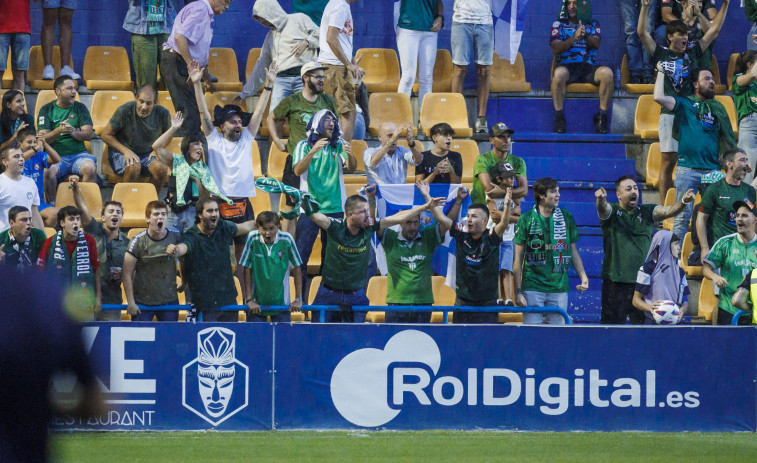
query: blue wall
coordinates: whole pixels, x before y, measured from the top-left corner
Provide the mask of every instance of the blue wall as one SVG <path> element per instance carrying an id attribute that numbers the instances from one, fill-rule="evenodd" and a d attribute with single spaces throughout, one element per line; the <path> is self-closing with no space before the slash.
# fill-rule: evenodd
<path id="1" fill-rule="evenodd" d="M 129 1 L 79 0 L 79 6 L 74 15 L 74 45 L 73 54 L 76 71 L 81 69 L 86 49 L 88 45 L 118 45 L 130 49 L 130 37 L 121 26 Z M 547 88 L 551 54 L 548 44 L 548 32 L 558 12 L 560 0 L 530 0 L 528 18 L 523 37 L 521 51 L 525 59 L 527 77 L 535 88 Z M 247 54 L 250 48 L 261 46 L 267 30 L 251 18 L 253 0 L 233 0 L 228 11 L 216 19 L 213 46 L 222 47 L 231 47 L 236 50 L 242 78 Z M 355 49 L 366 47 L 396 48 L 395 37 L 392 25 L 392 14 L 393 2 L 389 0 L 361 0 L 352 5 L 355 22 Z M 605 0 L 599 1 L 595 0 L 593 6 L 594 16 L 602 25 L 603 41 L 599 56 L 599 62 L 615 69 L 619 65 L 625 51 L 622 21 L 617 1 Z M 715 44 L 714 51 L 720 62 L 721 75 L 725 78 L 726 64 L 730 53 L 743 51 L 750 26 L 738 1 L 732 1 L 724 28 Z M 450 47 L 450 32 L 453 0 L 444 0 L 446 24 L 439 37 L 439 46 L 445 49 Z M 40 3 L 32 2 L 32 45 L 39 45 L 39 32 L 42 20 Z M 292 10 L 292 0 L 279 1 L 287 12 Z M 468 84 L 475 84 L 475 78 L 469 73 Z"/>

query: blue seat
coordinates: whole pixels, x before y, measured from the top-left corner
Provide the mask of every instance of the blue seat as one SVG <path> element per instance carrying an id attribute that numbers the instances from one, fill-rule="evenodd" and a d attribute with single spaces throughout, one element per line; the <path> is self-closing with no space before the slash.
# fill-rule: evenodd
<path id="1" fill-rule="evenodd" d="M 626 159 L 625 144 L 621 143 L 593 143 L 589 142 L 567 143 L 557 143 L 549 141 L 527 141 L 516 138 L 513 144 L 512 153 L 525 159 L 528 167 L 531 157 L 585 158 L 589 155 L 601 153 L 601 159 Z"/>
<path id="2" fill-rule="evenodd" d="M 595 182 L 613 182 L 622 175 L 635 175 L 635 161 L 630 159 L 577 158 L 534 157 L 527 161 L 527 169 L 529 178 L 535 180 L 541 177 L 551 177 L 560 180 Z"/>

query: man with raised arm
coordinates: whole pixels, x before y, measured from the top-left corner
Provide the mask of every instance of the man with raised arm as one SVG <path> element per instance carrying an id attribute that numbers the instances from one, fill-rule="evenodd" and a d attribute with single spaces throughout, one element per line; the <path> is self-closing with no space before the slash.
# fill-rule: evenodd
<path id="1" fill-rule="evenodd" d="M 423 158 L 420 147 L 420 143 L 413 139 L 412 126 L 408 125 L 399 129 L 394 122 L 386 121 L 379 128 L 378 138 L 381 143 L 380 147 L 368 148 L 362 153 L 367 176 L 367 184 L 405 184 L 407 175 L 408 166 L 417 166 L 422 162 Z M 401 133 L 404 128 L 408 148 L 396 144 Z"/>
<path id="2" fill-rule="evenodd" d="M 724 0 L 723 5 L 704 36 L 692 45 L 688 42 L 689 27 L 682 21 L 672 21 L 666 25 L 665 31 L 668 47 L 662 47 L 657 44 L 648 31 L 648 22 L 647 15 L 652 0 L 641 0 L 642 4 L 637 31 L 642 44 L 651 57 L 653 65 L 661 62 L 660 68 L 664 77 L 664 94 L 671 97 L 675 96 L 686 97 L 694 92 L 693 83 L 696 79 L 691 71 L 699 66 L 710 67 L 710 62 L 703 63 L 703 52 L 708 49 L 721 30 L 730 0 Z M 659 133 L 662 161 L 658 188 L 661 200 L 664 201 L 668 190 L 673 186 L 673 172 L 677 162 L 678 140 L 673 137 L 673 125 L 675 116 L 673 111 L 663 107 L 659 122 Z"/>
<path id="3" fill-rule="evenodd" d="M 372 233 L 384 230 L 388 227 L 400 224 L 443 203 L 444 198 L 432 198 L 424 205 L 402 211 L 386 218 L 375 221 L 371 218 L 368 200 L 359 195 L 352 195 L 345 201 L 343 218 L 329 217 L 319 212 L 309 213 L 309 219 L 328 235 L 325 257 L 322 274 L 322 282 L 314 301 L 314 305 L 336 305 L 342 308 L 342 313 L 330 311 L 325 314 L 325 322 L 351 322 L 362 323 L 365 319 L 365 312 L 352 313 L 352 305 L 369 305 L 365 290 Z M 320 311 L 312 311 L 311 322 L 319 322 Z M 366 193 L 371 196 L 375 195 L 375 185 L 366 187 Z"/>
<path id="4" fill-rule="evenodd" d="M 625 175 L 617 179 L 615 184 L 618 203 L 608 203 L 606 190 L 602 187 L 595 192 L 597 210 L 603 235 L 604 256 L 602 274 L 602 300 L 601 324 L 625 324 L 630 317 L 630 324 L 644 324 L 644 312 L 634 307 L 632 303 L 638 269 L 642 266 L 651 243 L 651 235 L 656 223 L 680 213 L 686 205 L 694 202 L 694 192 L 687 190 L 680 200 L 671 206 L 639 205 L 640 193 L 632 175 Z"/>
<path id="5" fill-rule="evenodd" d="M 101 222 L 96 221 L 88 209 L 78 184 L 79 180 L 78 176 L 70 176 L 70 183 L 73 193 L 74 202 L 80 212 L 82 229 L 94 238 L 100 263 L 99 271 L 102 293 L 102 303 L 107 304 L 122 304 L 122 294 L 121 287 L 123 262 L 129 242 L 128 237 L 119 229 L 123 219 L 123 208 L 121 202 L 107 201 L 103 204 L 101 212 Z M 120 321 L 120 311 L 108 310 L 95 315 L 97 320 Z"/>
<path id="6" fill-rule="evenodd" d="M 234 282 L 230 250 L 234 237 L 243 237 L 256 228 L 253 220 L 238 224 L 220 218 L 218 198 L 206 196 L 199 199 L 195 207 L 196 217 L 194 226 L 184 233 L 178 244 L 169 244 L 166 248 L 166 254 L 176 258 L 184 256 L 182 275 L 190 289 L 192 302 L 196 309 L 203 314 L 203 321 L 214 322 L 235 322 L 239 319 L 236 311 L 218 311 L 220 307 L 236 304 L 236 287 Z"/>

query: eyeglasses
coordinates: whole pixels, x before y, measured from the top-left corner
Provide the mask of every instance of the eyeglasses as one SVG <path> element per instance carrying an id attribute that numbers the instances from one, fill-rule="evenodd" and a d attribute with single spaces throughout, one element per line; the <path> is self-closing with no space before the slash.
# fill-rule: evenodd
<path id="1" fill-rule="evenodd" d="M 324 81 L 328 79 L 327 78 L 325 75 L 309 75 L 309 77 Z"/>

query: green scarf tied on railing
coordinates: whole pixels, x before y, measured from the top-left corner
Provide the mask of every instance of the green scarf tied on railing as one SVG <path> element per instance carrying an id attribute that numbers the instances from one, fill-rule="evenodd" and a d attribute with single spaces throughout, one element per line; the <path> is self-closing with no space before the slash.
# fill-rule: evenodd
<path id="1" fill-rule="evenodd" d="M 280 216 L 286 220 L 290 220 L 299 217 L 301 207 L 308 216 L 319 211 L 320 207 L 318 203 L 311 197 L 309 193 L 305 193 L 298 189 L 284 184 L 275 178 L 269 177 L 261 177 L 256 180 L 255 184 L 257 188 L 266 193 L 283 193 L 289 196 L 295 204 L 292 210 L 287 212 L 280 212 Z"/>

